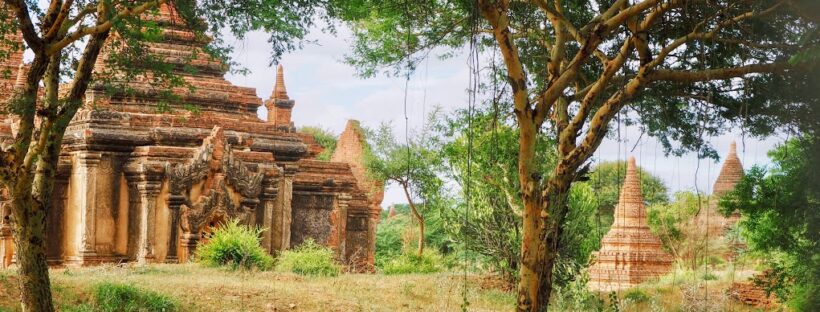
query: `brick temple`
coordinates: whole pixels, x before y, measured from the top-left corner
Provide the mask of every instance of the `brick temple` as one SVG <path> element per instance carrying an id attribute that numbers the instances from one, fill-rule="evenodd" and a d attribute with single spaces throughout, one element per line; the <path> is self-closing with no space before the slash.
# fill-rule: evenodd
<path id="1" fill-rule="evenodd" d="M 162 99 L 147 78 L 138 77 L 123 82 L 132 92 L 108 92 L 101 83 L 93 83 L 86 94 L 84 108 L 76 114 L 65 135 L 47 227 L 47 258 L 51 264 L 84 265 L 106 262 L 134 261 L 144 263 L 189 261 L 197 248 L 222 222 L 232 219 L 263 228 L 262 245 L 272 254 L 298 245 L 309 238 L 333 248 L 340 260 L 362 270 L 371 269 L 374 260 L 375 234 L 383 192 L 383 183 L 369 180 L 364 173 L 362 155 L 365 142 L 355 122 L 349 124 L 331 161 L 316 160 L 322 149 L 311 136 L 297 132 L 290 116 L 296 102 L 287 95 L 282 66 L 278 67 L 273 94 L 265 101 L 257 97 L 255 89 L 233 85 L 224 78 L 226 66 L 203 53 L 204 42 L 185 26 L 170 7 L 163 5 L 158 14 L 146 17 L 160 25 L 163 40 L 147 44 L 149 52 L 175 66 L 177 74 L 193 87 L 173 89 L 183 103 L 195 105 L 198 112 L 190 112 L 180 104 L 170 103 L 170 112 L 158 112 L 157 107 Z M 0 69 L 8 74 L 0 77 L 0 101 L 6 103 L 17 81 L 24 78 L 22 50 L 3 60 Z M 2 204 L 0 214 L 5 217 L 0 225 L 0 252 L 3 267 L 13 262 L 13 235 L 7 206 Z M 16 123 L 11 117 L 0 115 L 0 142 L 8 143 L 16 134 Z M 269 111 L 267 121 L 260 120 L 256 112 L 261 105 Z M 106 70 L 104 53 L 97 64 L 97 71 Z M 182 71 L 184 66 L 192 66 L 196 71 Z M 12 41 L 22 42 L 18 34 Z"/>
<path id="2" fill-rule="evenodd" d="M 626 176 L 623 183 L 618 203 L 615 209 L 614 222 L 608 233 L 603 237 L 600 250 L 592 255 L 596 262 L 589 268 L 590 279 L 589 284 L 590 289 L 601 291 L 614 291 L 634 286 L 648 280 L 665 274 L 671 269 L 673 257 L 663 250 L 661 240 L 650 231 L 647 220 L 647 214 L 641 191 L 641 187 L 634 156 L 628 159 Z"/>

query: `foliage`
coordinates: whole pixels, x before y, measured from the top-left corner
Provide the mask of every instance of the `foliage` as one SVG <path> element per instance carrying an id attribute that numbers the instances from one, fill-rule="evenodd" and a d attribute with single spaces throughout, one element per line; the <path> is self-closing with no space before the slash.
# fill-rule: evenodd
<path id="1" fill-rule="evenodd" d="M 129 285 L 105 282 L 95 286 L 94 291 L 94 297 L 96 302 L 94 310 L 102 312 L 172 312 L 178 310 L 176 302 L 166 296 L 150 291 L 143 290 L 134 286 Z"/>
<path id="2" fill-rule="evenodd" d="M 197 248 L 197 256 L 200 262 L 209 266 L 226 266 L 232 269 L 242 268 L 243 269 L 252 269 L 267 270 L 271 268 L 273 264 L 273 259 L 264 248 L 260 245 L 260 236 L 263 230 L 239 224 L 239 220 L 232 220 L 225 223 L 214 232 L 212 236 L 208 241 Z"/>
<path id="3" fill-rule="evenodd" d="M 413 252 L 404 252 L 399 256 L 385 262 L 381 270 L 385 275 L 406 274 L 413 274 L 418 273 L 423 274 L 439 272 L 445 268 L 443 256 L 438 251 L 431 249 L 426 249 L 421 256 Z"/>
<path id="4" fill-rule="evenodd" d="M 334 251 L 329 248 L 321 245 L 309 238 L 299 246 L 293 249 L 282 252 L 277 259 L 276 270 L 283 272 L 292 272 L 300 275 L 313 276 L 336 276 L 341 272 L 341 268 L 335 261 Z"/>
<path id="5" fill-rule="evenodd" d="M 329 161 L 331 158 L 335 150 L 338 138 L 328 130 L 318 127 L 304 126 L 297 130 L 301 133 L 305 133 L 313 136 L 314 140 L 324 149 L 317 157 L 318 161 L 319 160 Z"/>
<path id="6" fill-rule="evenodd" d="M 563 229 L 564 233 L 561 238 L 561 242 L 558 248 L 558 258 L 555 265 L 555 274 L 552 281 L 559 286 L 564 285 L 577 278 L 589 264 L 591 253 L 600 248 L 600 239 L 595 235 L 589 235 L 595 232 L 598 226 L 596 216 L 597 204 L 595 200 L 596 195 L 591 188 L 583 184 L 576 184 L 570 190 L 568 200 L 566 217 L 563 221 Z"/>
<path id="7" fill-rule="evenodd" d="M 365 166 L 370 177 L 377 181 L 385 181 L 385 183 L 395 183 L 404 191 L 407 202 L 419 228 L 418 253 L 420 257 L 425 247 L 425 215 L 446 205 L 446 200 L 442 193 L 443 182 L 437 171 L 441 164 L 439 154 L 435 151 L 431 140 L 427 140 L 429 129 L 422 129 L 422 133 L 411 138 L 408 133 L 405 138 L 405 144 L 399 143 L 389 124 L 383 124 L 376 130 L 365 130 L 371 153 L 365 153 Z M 430 114 L 432 120 L 438 113 L 438 109 Z"/>
<path id="8" fill-rule="evenodd" d="M 605 161 L 597 164 L 592 168 L 589 176 L 590 180 L 585 182 L 591 186 L 596 195 L 596 200 L 599 206 L 599 213 L 601 225 L 601 233 L 606 234 L 614 221 L 614 211 L 618 201 L 621 189 L 626 173 L 626 161 Z M 667 189 L 660 178 L 655 176 L 648 172 L 642 167 L 638 166 L 638 173 L 641 183 L 641 192 L 647 205 L 664 204 L 668 203 Z"/>
<path id="9" fill-rule="evenodd" d="M 443 215 L 449 235 L 469 251 L 477 254 L 496 271 L 511 282 L 515 279 L 519 266 L 521 242 L 521 218 L 523 203 L 517 195 L 519 186 L 517 175 L 518 134 L 513 125 L 512 115 L 495 110 L 488 102 L 472 111 L 458 110 L 435 121 L 436 134 L 442 145 L 442 159 L 447 169 L 446 173 L 448 178 L 458 184 L 460 191 L 457 205 Z M 552 151 L 554 144 L 543 136 L 539 143 L 536 161 L 542 172 L 547 172 L 553 166 Z M 465 192 L 469 189 L 469 198 Z M 465 222 L 465 213 L 469 221 Z"/>
<path id="10" fill-rule="evenodd" d="M 650 228 L 654 234 L 659 236 L 665 249 L 671 253 L 675 258 L 690 263 L 693 268 L 698 265 L 699 259 L 706 255 L 702 253 L 710 242 L 703 240 L 703 232 L 693 220 L 701 209 L 709 209 L 708 197 L 685 191 L 680 191 L 673 194 L 673 201 L 669 203 L 659 203 L 647 206 L 647 220 Z"/>
<path id="11" fill-rule="evenodd" d="M 587 274 L 582 274 L 580 277 L 556 289 L 556 295 L 552 298 L 551 306 L 558 311 L 604 311 L 605 306 L 603 300 L 593 292 L 588 289 L 587 284 L 589 278 Z"/>
<path id="12" fill-rule="evenodd" d="M 642 302 L 649 301 L 650 297 L 645 292 L 638 288 L 636 288 L 629 290 L 624 296 L 624 300 L 629 300 L 633 302 Z"/>
<path id="13" fill-rule="evenodd" d="M 776 282 L 767 285 L 768 290 L 772 291 L 798 311 L 815 311 L 820 309 L 820 178 L 820 140 L 809 133 L 804 136 L 791 139 L 768 153 L 773 165 L 767 170 L 758 166 L 751 168 L 736 188 L 721 199 L 720 205 L 723 212 L 740 211 L 742 217 L 739 226 L 742 234 L 752 251 L 767 252 L 766 262 L 772 269 L 771 275 Z"/>
<path id="14" fill-rule="evenodd" d="M 381 221 L 377 229 L 375 262 L 377 267 L 382 268 L 384 264 L 395 258 L 399 257 L 413 249 L 418 238 L 418 233 L 415 225 L 415 221 L 410 214 L 409 206 L 401 204 L 395 204 L 397 214 L 391 218 L 386 218 Z M 436 251 L 444 255 L 448 255 L 452 253 L 456 247 L 450 236 L 445 228 L 445 224 L 438 209 L 426 214 L 425 221 L 426 226 L 425 231 L 425 238 L 429 250 Z"/>

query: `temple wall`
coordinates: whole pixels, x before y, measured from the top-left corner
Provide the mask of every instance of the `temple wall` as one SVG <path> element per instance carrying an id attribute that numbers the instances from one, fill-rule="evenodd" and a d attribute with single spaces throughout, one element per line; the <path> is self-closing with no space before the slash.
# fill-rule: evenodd
<path id="1" fill-rule="evenodd" d="M 333 208 L 334 198 L 333 194 L 294 191 L 292 203 L 291 243 L 290 246 L 295 247 L 300 245 L 308 238 L 313 238 L 318 244 L 326 244 L 331 233 L 331 227 L 330 216 Z"/>
<path id="2" fill-rule="evenodd" d="M 63 234 L 65 223 L 65 212 L 68 193 L 68 181 L 63 177 L 58 176 L 55 181 L 51 206 L 47 217 L 46 240 L 46 251 L 47 259 L 52 262 L 61 262 L 64 250 L 67 243 Z"/>
<path id="3" fill-rule="evenodd" d="M 369 215 L 367 211 L 348 211 L 346 229 L 346 259 L 354 260 L 355 259 L 367 259 L 369 252 L 369 231 L 370 223 L 368 219 Z"/>

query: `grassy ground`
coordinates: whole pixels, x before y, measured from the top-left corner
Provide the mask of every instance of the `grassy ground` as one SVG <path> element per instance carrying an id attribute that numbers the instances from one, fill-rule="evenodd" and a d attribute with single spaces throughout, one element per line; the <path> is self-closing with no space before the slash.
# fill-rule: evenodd
<path id="1" fill-rule="evenodd" d="M 183 311 L 460 311 L 462 302 L 462 277 L 457 274 L 409 275 L 392 276 L 361 274 L 344 274 L 337 277 L 308 278 L 290 274 L 267 272 L 242 273 L 191 265 L 154 265 L 146 267 L 123 267 L 107 266 L 73 269 L 56 269 L 51 272 L 56 302 L 63 310 L 89 301 L 93 287 L 103 282 L 111 282 L 128 284 L 167 295 L 178 302 Z M 481 289 L 481 283 L 469 283 L 470 311 L 508 311 L 513 303 L 514 295 L 491 289 Z M 0 275 L 0 311 L 19 311 L 15 273 L 8 271 Z"/>
<path id="2" fill-rule="evenodd" d="M 309 278 L 287 273 L 265 272 L 243 273 L 188 264 L 184 265 L 154 265 L 143 267 L 120 267 L 109 265 L 88 268 L 56 269 L 51 272 L 56 303 L 62 311 L 80 311 L 76 307 L 89 303 L 95 286 L 107 282 L 131 285 L 168 296 L 184 311 L 461 311 L 463 277 L 456 273 L 417 275 L 343 274 L 336 277 L 323 277 Z M 751 274 L 746 272 L 712 271 L 710 277 L 704 278 L 701 273 L 677 271 L 656 281 L 646 283 L 636 288 L 618 292 L 620 311 L 759 311 L 728 298 L 726 292 L 733 278 L 739 280 Z M 469 311 L 510 311 L 514 304 L 514 294 L 498 290 L 502 285 L 493 280 L 471 276 L 468 285 Z M 0 311 L 19 311 L 15 271 L 0 271 Z M 609 302 L 606 294 L 600 296 Z"/>

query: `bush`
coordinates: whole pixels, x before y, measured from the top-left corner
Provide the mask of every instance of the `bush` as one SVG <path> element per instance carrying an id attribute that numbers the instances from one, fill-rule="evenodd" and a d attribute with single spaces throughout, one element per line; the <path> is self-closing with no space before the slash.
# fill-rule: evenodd
<path id="1" fill-rule="evenodd" d="M 336 276 L 340 273 L 341 267 L 334 261 L 334 252 L 329 248 L 318 244 L 311 239 L 307 239 L 303 244 L 292 250 L 285 250 L 279 257 L 276 267 L 277 271 L 290 272 L 301 275 L 312 276 Z"/>
<path id="2" fill-rule="evenodd" d="M 103 283 L 96 286 L 94 292 L 94 297 L 96 301 L 96 311 L 109 312 L 170 312 L 178 310 L 175 301 L 166 296 L 154 292 L 143 290 L 134 286 L 122 284 L 110 283 Z"/>
<path id="3" fill-rule="evenodd" d="M 387 275 L 399 274 L 426 273 L 434 273 L 442 271 L 444 260 L 441 254 L 437 251 L 428 248 L 421 256 L 415 253 L 407 252 L 389 261 L 385 262 L 382 268 L 382 272 Z"/>
<path id="4" fill-rule="evenodd" d="M 204 244 L 198 247 L 197 255 L 200 262 L 209 266 L 227 266 L 233 269 L 237 268 L 267 270 L 271 268 L 273 264 L 273 259 L 261 245 L 259 238 L 262 231 L 261 229 L 240 225 L 238 220 L 233 220 L 226 223 L 214 232 L 212 237 Z"/>
<path id="5" fill-rule="evenodd" d="M 628 291 L 624 297 L 624 299 L 633 302 L 638 303 L 645 302 L 650 300 L 650 296 L 641 290 L 639 289 L 633 289 Z"/>

